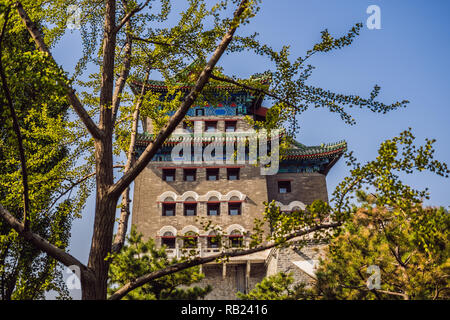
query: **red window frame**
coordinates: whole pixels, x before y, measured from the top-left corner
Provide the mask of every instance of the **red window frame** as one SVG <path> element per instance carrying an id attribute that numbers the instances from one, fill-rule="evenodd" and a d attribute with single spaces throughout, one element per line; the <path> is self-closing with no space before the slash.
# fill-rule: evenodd
<path id="1" fill-rule="evenodd" d="M 207 202 L 207 215 L 210 216 L 220 216 L 220 202 Z M 209 212 L 210 204 L 211 206 L 214 205 L 217 209 L 217 215 L 210 215 Z"/>
<path id="2" fill-rule="evenodd" d="M 183 215 L 186 216 L 197 216 L 197 202 L 184 202 L 183 205 Z M 188 209 L 187 207 L 191 207 L 194 208 L 194 214 L 192 215 L 187 215 L 186 213 Z"/>
<path id="3" fill-rule="evenodd" d="M 242 201 L 231 201 L 229 202 L 228 203 L 228 215 L 233 216 L 241 216 L 242 214 Z M 238 206 L 238 214 L 231 214 L 232 207 L 237 207 L 233 209 L 236 209 Z"/>
<path id="4" fill-rule="evenodd" d="M 233 181 L 240 180 L 240 168 L 227 168 L 227 180 Z M 237 179 L 230 179 L 230 176 L 234 175 L 231 173 L 235 172 L 236 178 Z"/>
<path id="5" fill-rule="evenodd" d="M 205 132 L 216 132 L 217 130 L 217 121 L 205 121 Z M 210 127 L 215 129 L 211 131 L 210 131 L 207 129 L 211 128 Z"/>
<path id="6" fill-rule="evenodd" d="M 168 168 L 162 170 L 162 176 L 164 181 L 168 182 L 172 182 L 176 180 L 176 169 Z M 173 180 L 169 181 L 167 179 L 168 175 L 169 176 L 173 177 Z"/>
<path id="7" fill-rule="evenodd" d="M 217 181 L 219 180 L 219 176 L 220 170 L 219 168 L 206 168 L 206 180 L 209 181 Z M 209 179 L 210 176 L 215 176 L 215 179 Z"/>
<path id="8" fill-rule="evenodd" d="M 196 181 L 196 176 L 197 170 L 194 168 L 186 168 L 184 169 L 183 170 L 183 180 L 185 181 L 192 182 Z M 193 176 L 193 180 L 187 180 L 187 176 L 189 176 L 191 175 Z"/>
<path id="9" fill-rule="evenodd" d="M 175 216 L 176 214 L 176 203 L 174 202 L 163 202 L 162 205 L 162 216 Z M 167 215 L 166 212 L 166 207 L 168 207 L 169 206 L 173 208 L 173 215 Z"/>
<path id="10" fill-rule="evenodd" d="M 277 185 L 279 195 L 280 194 L 282 194 L 291 193 L 292 189 L 291 182 L 290 180 L 278 180 Z M 286 191 L 285 192 L 281 192 L 282 189 L 286 189 Z"/>

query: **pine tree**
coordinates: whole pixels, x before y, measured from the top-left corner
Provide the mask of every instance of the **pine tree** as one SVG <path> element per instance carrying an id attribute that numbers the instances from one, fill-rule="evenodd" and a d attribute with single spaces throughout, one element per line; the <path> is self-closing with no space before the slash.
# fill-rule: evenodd
<path id="1" fill-rule="evenodd" d="M 164 247 L 157 249 L 153 239 L 143 241 L 142 234 L 138 234 L 133 226 L 127 238 L 127 242 L 119 253 L 111 255 L 111 261 L 109 287 L 109 292 L 113 293 L 118 286 L 121 286 L 132 280 L 149 273 L 162 269 L 175 263 L 180 262 L 175 259 L 169 259 Z M 203 298 L 212 290 L 211 286 L 200 287 L 192 285 L 204 278 L 198 267 L 194 267 L 162 277 L 152 281 L 129 293 L 123 299 L 136 300 L 193 300 Z"/>

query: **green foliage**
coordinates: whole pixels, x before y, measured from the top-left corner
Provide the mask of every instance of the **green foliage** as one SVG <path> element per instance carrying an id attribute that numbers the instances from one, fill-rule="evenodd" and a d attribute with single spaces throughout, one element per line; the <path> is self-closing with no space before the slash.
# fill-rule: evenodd
<path id="1" fill-rule="evenodd" d="M 417 147 L 414 143 L 415 138 L 410 129 L 404 131 L 397 137 L 387 140 L 380 145 L 377 158 L 362 165 L 358 163 L 351 153 L 345 155 L 347 165 L 352 167 L 350 176 L 346 177 L 337 187 L 334 192 L 332 200 L 335 204 L 337 218 L 345 218 L 346 213 L 350 213 L 352 208 L 352 200 L 356 196 L 355 192 L 362 190 L 369 190 L 376 195 L 376 202 L 377 206 L 395 207 L 405 210 L 409 210 L 419 204 L 425 199 L 429 199 L 428 189 L 422 190 L 417 190 L 403 183 L 401 179 L 402 175 L 417 173 L 428 171 L 447 178 L 450 173 L 446 164 L 438 161 L 434 159 L 434 151 L 433 144 L 436 140 L 430 140 L 426 139 L 426 144 Z"/>
<path id="2" fill-rule="evenodd" d="M 265 203 L 265 209 L 262 219 L 255 218 L 254 222 L 254 226 L 250 236 L 251 240 L 250 245 L 251 248 L 256 247 L 265 242 L 273 242 L 279 245 L 290 245 L 287 241 L 301 230 L 307 230 L 322 225 L 326 224 L 332 221 L 337 222 L 337 220 L 333 220 L 334 216 L 334 212 L 330 206 L 325 202 L 321 200 L 315 200 L 303 210 L 299 209 L 288 213 L 282 212 L 273 199 L 272 203 Z M 324 241 L 330 238 L 331 234 L 329 230 L 325 228 L 312 233 L 311 235 L 315 241 Z M 296 246 L 300 247 L 305 244 L 305 240 L 298 240 Z"/>
<path id="3" fill-rule="evenodd" d="M 124 47 L 128 40 L 132 39 L 132 57 L 128 85 L 143 82 L 144 75 L 149 67 L 152 71 L 152 78 L 163 79 L 170 92 L 166 94 L 150 94 L 145 97 L 141 111 L 142 117 L 148 117 L 155 122 L 156 130 L 163 127 L 168 120 L 167 112 L 174 111 L 187 93 L 182 88 L 195 82 L 210 55 L 215 49 L 217 42 L 231 26 L 248 24 L 259 10 L 261 1 L 248 1 L 244 14 L 237 20 L 229 17 L 238 2 L 225 0 L 213 3 L 200 0 L 192 0 L 186 1 L 185 9 L 181 11 L 178 21 L 173 26 L 167 23 L 168 16 L 172 13 L 171 2 L 167 0 L 151 1 L 149 8 L 138 12 L 117 34 L 116 74 L 120 74 L 126 57 Z M 253 81 L 255 77 L 248 79 L 239 79 L 239 75 L 229 75 L 219 66 L 214 69 L 214 75 L 235 80 L 236 85 L 211 78 L 193 105 L 213 104 L 228 97 L 226 93 L 219 93 L 211 88 L 227 84 L 232 90 L 247 91 L 256 96 L 264 94 L 267 101 L 271 106 L 265 122 L 248 120 L 259 128 L 275 129 L 286 123 L 292 136 L 299 128 L 297 116 L 311 107 L 321 107 L 338 114 L 346 123 L 354 124 L 355 120 L 349 112 L 347 108 L 358 107 L 383 113 L 406 106 L 409 101 L 404 101 L 387 104 L 376 101 L 381 88 L 376 85 L 368 98 L 341 94 L 306 84 L 315 67 L 307 63 L 311 57 L 319 53 L 327 53 L 350 46 L 360 33 L 363 24 L 358 23 L 351 28 L 348 33 L 340 37 L 334 37 L 326 30 L 321 32 L 319 41 L 301 57 L 292 59 L 287 45 L 277 50 L 259 40 L 257 33 L 246 35 L 235 35 L 226 52 L 230 54 L 240 54 L 245 51 L 265 57 L 274 66 L 273 70 L 266 70 L 261 74 L 268 82 Z M 39 7 L 43 1 L 22 1 L 24 6 L 31 16 L 42 20 L 47 27 L 43 29 L 49 44 L 54 44 L 64 33 L 69 14 L 68 6 L 76 4 L 83 13 L 80 21 L 83 44 L 83 56 L 78 64 L 74 79 L 82 72 L 89 61 L 101 68 L 101 48 L 103 16 L 103 7 L 90 1 L 66 1 L 58 0 Z M 140 91 L 127 90 L 122 94 L 121 119 L 116 129 L 116 155 L 125 148 L 128 137 L 133 103 L 132 95 Z M 90 107 L 90 111 L 94 116 L 99 110 L 98 98 L 100 74 L 90 74 L 90 80 L 78 84 L 85 86 L 82 91 L 83 103 Z M 117 2 L 117 16 L 124 16 L 139 5 L 137 1 Z M 165 22 L 164 27 L 157 27 L 160 22 Z"/>
<path id="4" fill-rule="evenodd" d="M 377 158 L 363 165 L 357 162 L 351 153 L 346 156 L 348 165 L 353 167 L 350 175 L 339 184 L 333 194 L 334 209 L 334 217 L 344 222 L 343 227 L 337 231 L 327 250 L 327 256 L 322 262 L 317 274 L 318 278 L 316 293 L 327 299 L 407 299 L 431 299 L 448 297 L 449 279 L 449 230 L 450 216 L 444 209 L 423 207 L 423 199 L 429 199 L 428 190 L 417 190 L 403 183 L 401 179 L 405 175 L 427 171 L 448 178 L 449 171 L 446 164 L 434 159 L 433 140 L 426 139 L 425 144 L 420 146 L 415 145 L 415 138 L 410 129 L 382 143 L 379 149 Z M 381 271 L 381 290 L 367 290 L 366 281 L 370 274 L 365 274 L 370 265 L 378 265 Z M 354 199 L 361 201 L 363 205 L 356 205 Z"/>
<path id="5" fill-rule="evenodd" d="M 10 22 L 7 27 L 3 43 L 2 61 L 8 80 L 8 85 L 20 126 L 27 165 L 30 205 L 30 229 L 60 248 L 66 248 L 69 243 L 71 220 L 82 209 L 85 197 L 81 196 L 57 201 L 56 206 L 51 206 L 64 189 L 66 179 L 78 179 L 79 173 L 74 170 L 74 158 L 70 149 L 72 145 L 71 125 L 67 117 L 68 103 L 65 97 L 65 90 L 54 81 L 61 76 L 61 71 L 49 62 L 48 57 L 36 51 L 28 33 L 23 27 L 19 28 Z M 46 291 L 55 290 L 60 298 L 68 298 L 68 292 L 62 280 L 62 268 L 56 261 L 33 247 L 0 219 L 0 299 L 42 299 Z M 22 183 L 17 138 L 12 127 L 12 120 L 3 87 L 0 91 L 0 203 L 18 219 L 22 221 L 24 204 L 22 196 L 24 188 Z M 2 2 L 0 24 L 4 23 L 4 4 Z"/>
<path id="6" fill-rule="evenodd" d="M 351 219 L 344 226 L 341 232 L 330 244 L 326 251 L 326 257 L 321 262 L 317 272 L 317 284 L 314 291 L 325 299 L 449 299 L 450 251 L 449 246 L 450 214 L 441 208 L 423 208 L 419 207 L 406 211 L 397 208 L 393 209 L 381 208 L 373 205 L 375 199 L 366 196 L 366 203 L 355 211 Z M 371 274 L 367 268 L 372 265 L 378 266 L 380 270 L 380 288 L 370 290 L 367 286 L 367 280 Z"/>
<path id="7" fill-rule="evenodd" d="M 327 53 L 351 45 L 359 33 L 363 25 L 359 22 L 344 36 L 335 39 L 327 30 L 321 31 L 321 42 L 316 43 L 303 57 L 299 57 L 292 61 L 290 57 L 289 46 L 283 46 L 281 50 L 277 51 L 269 46 L 258 41 L 255 35 L 251 37 L 240 39 L 240 50 L 248 50 L 271 60 L 275 65 L 275 70 L 269 70 L 264 73 L 270 77 L 270 88 L 265 91 L 270 93 L 264 97 L 274 102 L 268 114 L 266 123 L 256 123 L 261 127 L 268 126 L 274 129 L 285 123 L 289 124 L 291 134 L 298 130 L 297 116 L 312 107 L 316 108 L 321 107 L 339 115 L 342 120 L 351 125 L 357 122 L 346 109 L 355 107 L 366 108 L 373 112 L 384 113 L 404 107 L 409 103 L 405 100 L 389 104 L 385 104 L 375 100 L 381 89 L 378 85 L 374 86 L 369 98 L 365 98 L 355 95 L 348 95 L 336 93 L 319 87 L 308 85 L 307 82 L 315 67 L 308 63 L 309 59 L 317 53 Z"/>
<path id="8" fill-rule="evenodd" d="M 425 145 L 417 146 L 411 130 L 406 130 L 399 135 L 382 143 L 379 149 L 377 158 L 364 164 L 358 163 L 351 153 L 346 156 L 348 165 L 352 166 L 351 174 L 340 183 L 334 192 L 331 206 L 321 201 L 315 201 L 304 211 L 289 213 L 283 213 L 272 203 L 266 206 L 264 221 L 270 223 L 272 232 L 268 239 L 286 245 L 286 237 L 296 231 L 312 227 L 324 222 L 340 222 L 341 226 L 329 232 L 313 235 L 315 240 L 327 240 L 329 244 L 316 272 L 317 281 L 310 289 L 303 286 L 292 288 L 292 280 L 289 276 L 280 274 L 263 280 L 249 295 L 238 295 L 244 299 L 439 299 L 450 299 L 450 250 L 449 246 L 450 234 L 450 214 L 442 208 L 424 207 L 423 200 L 430 198 L 427 190 L 417 190 L 403 183 L 401 179 L 404 175 L 426 171 L 448 178 L 449 171 L 446 164 L 434 159 L 433 140 L 426 140 Z M 381 279 L 380 288 L 368 288 L 368 281 L 372 273 L 368 273 L 370 265 L 379 267 Z M 254 236 L 254 246 L 262 242 L 263 226 L 258 227 L 260 238 Z M 305 242 L 295 240 L 301 247 Z"/>
<path id="9" fill-rule="evenodd" d="M 32 230 L 62 248 L 66 248 L 68 239 L 68 225 L 71 218 L 79 213 L 90 190 L 88 180 L 78 185 L 78 179 L 91 173 L 94 161 L 94 143 L 81 122 L 69 122 L 66 117 L 67 105 L 62 87 L 56 82 L 66 76 L 59 67 L 52 64 L 48 56 L 37 52 L 26 33 L 18 15 L 15 11 L 11 18 L 5 43 L 7 49 L 2 56 L 10 82 L 11 89 L 23 133 L 30 175 L 30 193 Z M 209 1 L 189 0 L 176 25 L 168 25 L 167 18 L 171 11 L 170 0 L 150 1 L 149 7 L 139 11 L 117 32 L 113 74 L 120 76 L 129 57 L 130 64 L 126 90 L 119 96 L 121 100 L 117 120 L 114 124 L 114 154 L 118 155 L 129 148 L 131 122 L 139 87 L 147 71 L 163 80 L 169 91 L 166 95 L 146 93 L 140 117 L 148 117 L 155 121 L 155 130 L 162 128 L 168 121 L 167 113 L 175 111 L 186 94 L 183 88 L 194 83 L 217 44 L 229 28 L 247 24 L 259 10 L 260 0 L 248 1 L 240 18 L 230 18 L 230 13 L 240 1 L 226 0 L 210 5 Z M 213 71 L 214 75 L 232 79 L 236 83 L 211 79 L 193 105 L 210 104 L 227 97 L 211 93 L 212 88 L 225 83 L 235 90 L 249 91 L 256 96 L 265 95 L 273 104 L 264 123 L 252 122 L 258 128 L 272 130 L 289 123 L 291 136 L 298 128 L 297 116 L 311 107 L 323 107 L 339 115 L 347 124 L 356 123 L 346 109 L 355 106 L 382 113 L 406 106 L 407 100 L 387 105 L 375 100 L 381 89 L 376 85 L 369 98 L 336 93 L 306 84 L 314 68 L 307 60 L 317 53 L 326 53 L 351 45 L 363 25 L 357 24 L 344 36 L 335 39 L 326 30 L 322 32 L 320 41 L 302 57 L 292 60 L 288 46 L 284 46 L 278 51 L 259 41 L 257 34 L 235 35 L 226 53 L 237 54 L 247 51 L 266 57 L 275 67 L 262 75 L 271 81 L 259 83 L 255 79 L 241 80 L 236 76 L 228 75 L 218 66 Z M 82 0 L 22 0 L 22 4 L 31 19 L 38 22 L 48 47 L 54 47 L 67 30 L 67 22 L 70 17 L 69 6 L 76 4 L 82 13 L 81 17 L 82 57 L 78 62 L 70 81 L 77 81 L 89 62 L 98 67 L 99 72 L 87 75 L 87 81 L 80 81 L 80 98 L 89 115 L 97 117 L 101 108 L 99 101 L 103 47 L 105 2 Z M 265 240 L 275 240 L 282 245 L 290 232 L 319 224 L 325 221 L 341 221 L 348 217 L 340 210 L 334 210 L 324 203 L 317 202 L 307 208 L 311 215 L 298 212 L 286 217 L 269 204 L 264 219 L 257 221 L 251 247 L 260 244 Z M 130 239 L 135 247 L 130 244 L 124 252 L 114 257 L 111 269 L 112 285 L 121 284 L 146 272 L 167 266 L 171 262 L 150 243 L 142 243 L 134 233 Z M 1 186 L 2 204 L 20 218 L 22 202 L 18 196 L 22 193 L 18 158 L 8 110 L 2 107 L 0 114 L 2 122 L 1 158 L 2 164 Z M 201 296 L 206 293 L 200 289 L 180 291 L 175 286 L 201 278 L 200 273 L 191 270 L 189 274 L 179 273 L 159 279 L 129 294 L 128 298 L 158 299 L 179 296 Z M 115 1 L 117 22 L 139 6 L 139 1 Z M 2 230 L 1 240 L 9 251 L 8 242 L 18 241 L 17 234 Z M 79 187 L 78 195 L 61 202 L 60 197 L 75 185 Z M 429 150 L 424 149 L 416 162 L 425 169 L 428 164 L 421 159 L 427 157 Z M 267 222 L 273 233 L 266 239 L 262 235 Z M 74 168 L 73 155 L 84 161 L 81 167 Z M 127 43 L 132 43 L 132 54 L 128 57 L 125 48 Z M 141 250 L 149 253 L 136 260 L 134 254 L 141 254 Z M 3 0 L 1 4 L 12 5 L 13 1 Z M 34 265 L 33 270 L 48 270 Z M 344 196 L 338 207 L 346 204 Z M 28 271 L 23 279 L 31 279 Z M 8 259 L 2 257 L 2 267 Z M 321 237 L 330 236 L 324 232 Z"/>
<path id="10" fill-rule="evenodd" d="M 256 285 L 256 287 L 247 294 L 244 294 L 240 292 L 236 293 L 238 298 L 244 300 L 296 300 L 303 299 L 308 296 L 305 295 L 305 286 L 302 282 L 294 285 L 294 279 L 292 274 L 288 274 L 281 272 L 277 273 L 277 274 L 264 278 L 261 282 Z"/>
<path id="11" fill-rule="evenodd" d="M 117 286 L 121 286 L 135 279 L 148 273 L 162 269 L 180 261 L 168 258 L 164 247 L 159 249 L 155 247 L 154 240 L 150 239 L 144 243 L 141 235 L 133 227 L 127 237 L 127 242 L 120 253 L 110 256 L 111 260 L 109 289 L 108 290 L 111 295 Z M 188 287 L 202 279 L 205 276 L 199 272 L 199 267 L 193 267 L 188 269 L 156 279 L 129 293 L 124 299 L 137 300 L 179 300 L 190 299 L 188 300 L 203 298 L 213 289 L 209 286 L 203 287 Z"/>

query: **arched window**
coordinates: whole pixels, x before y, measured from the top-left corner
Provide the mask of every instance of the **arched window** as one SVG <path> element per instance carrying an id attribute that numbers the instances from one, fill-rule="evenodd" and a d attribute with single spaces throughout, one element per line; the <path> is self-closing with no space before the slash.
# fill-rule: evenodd
<path id="1" fill-rule="evenodd" d="M 211 202 L 219 202 L 220 200 L 219 198 L 215 196 L 212 196 L 206 201 Z"/>
<path id="2" fill-rule="evenodd" d="M 170 231 L 166 231 L 161 238 L 161 244 L 166 246 L 167 248 L 171 249 L 175 248 L 175 244 L 176 238 L 172 232 Z"/>
<path id="3" fill-rule="evenodd" d="M 231 232 L 229 236 L 231 247 L 235 248 L 244 246 L 243 245 L 243 237 L 242 233 L 238 230 L 235 230 Z"/>
<path id="4" fill-rule="evenodd" d="M 183 244 L 184 248 L 197 248 L 198 238 L 196 233 L 192 231 L 185 232 Z"/>
<path id="5" fill-rule="evenodd" d="M 211 231 L 207 237 L 207 247 L 210 248 L 219 248 L 220 246 L 220 238 L 217 232 L 218 231 Z"/>

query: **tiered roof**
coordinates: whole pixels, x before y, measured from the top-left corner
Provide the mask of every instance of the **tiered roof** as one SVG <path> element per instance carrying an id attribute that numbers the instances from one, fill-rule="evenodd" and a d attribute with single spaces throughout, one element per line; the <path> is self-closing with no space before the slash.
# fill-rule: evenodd
<path id="1" fill-rule="evenodd" d="M 344 141 L 328 144 L 322 144 L 318 146 L 306 146 L 294 140 L 291 145 L 282 156 L 287 160 L 306 159 L 339 158 L 347 149 L 347 143 Z M 164 142 L 163 146 L 173 146 L 184 141 L 188 141 L 191 143 L 197 143 L 208 144 L 214 141 L 219 142 L 228 143 L 234 141 L 245 140 L 248 135 L 247 133 L 239 132 L 220 132 L 208 133 L 206 132 L 201 135 L 197 135 L 193 133 L 185 133 L 173 134 Z M 136 144 L 139 148 L 144 148 L 155 139 L 157 135 L 145 132 L 137 135 Z M 184 140 L 187 138 L 191 138 L 188 140 Z"/>
<path id="2" fill-rule="evenodd" d="M 181 77 L 177 76 L 168 81 L 158 80 L 148 80 L 145 88 L 154 92 L 167 92 L 169 88 L 168 84 L 178 90 L 189 92 L 194 86 L 196 81 L 187 81 L 179 82 L 177 79 Z M 245 92 L 245 90 L 235 85 L 231 84 L 216 82 L 210 83 L 209 82 L 205 87 L 204 91 L 212 92 L 216 91 L 218 92 L 222 91 L 233 92 Z M 270 82 L 270 76 L 266 74 L 255 74 L 248 79 L 249 84 L 262 85 L 268 85 Z M 142 81 L 131 81 L 131 87 L 134 92 L 139 92 L 142 85 Z"/>
<path id="3" fill-rule="evenodd" d="M 297 159 L 301 158 L 306 159 L 311 159 L 329 157 L 340 157 L 347 149 L 347 142 L 343 140 L 335 143 L 323 144 L 319 146 L 306 146 L 294 140 L 291 148 L 288 149 L 284 155 L 283 155 L 285 159 Z"/>
<path id="4" fill-rule="evenodd" d="M 344 141 L 328 144 L 322 144 L 318 146 L 307 146 L 293 140 L 290 148 L 286 149 L 282 161 L 294 162 L 311 160 L 326 163 L 324 171 L 326 173 L 342 155 L 347 149 L 347 143 Z M 230 85 L 218 82 L 210 82 L 203 90 L 210 93 L 225 91 L 242 97 L 241 102 L 221 103 L 210 108 L 222 109 L 226 111 L 226 115 L 242 105 L 249 107 L 246 114 L 253 114 L 257 120 L 265 119 L 268 108 L 262 107 L 261 104 L 263 97 L 260 96 L 256 97 L 250 92 L 231 84 Z M 186 138 L 191 138 L 188 143 L 197 143 L 208 144 L 214 141 L 227 143 L 248 137 L 248 133 L 242 132 L 217 132 L 211 133 L 205 132 L 200 135 L 192 133 L 174 133 L 164 142 L 163 146 L 170 147 L 181 142 Z M 197 60 L 169 81 L 151 80 L 146 84 L 145 88 L 154 92 L 167 93 L 169 88 L 168 81 L 171 87 L 186 92 L 190 91 L 195 84 L 195 75 L 198 71 L 199 63 Z M 156 138 L 156 134 L 145 132 L 137 135 L 136 145 L 138 150 L 141 151 Z M 270 76 L 266 74 L 256 74 L 246 81 L 248 84 L 261 85 L 269 85 L 270 81 Z M 142 84 L 139 80 L 131 83 L 132 91 L 139 92 Z M 194 116 L 193 111 L 199 106 L 193 106 L 188 114 L 190 116 Z M 207 111 L 204 115 L 218 115 Z M 177 79 L 183 79 L 188 82 L 181 82 Z"/>

